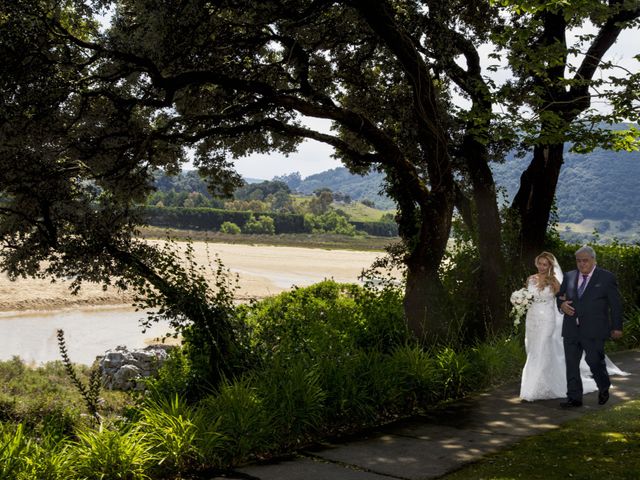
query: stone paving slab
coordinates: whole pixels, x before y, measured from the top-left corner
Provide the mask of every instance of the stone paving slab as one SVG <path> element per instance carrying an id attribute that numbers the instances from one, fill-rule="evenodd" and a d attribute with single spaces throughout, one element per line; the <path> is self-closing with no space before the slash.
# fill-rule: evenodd
<path id="1" fill-rule="evenodd" d="M 361 468 L 396 478 L 415 480 L 434 478 L 445 474 L 461 464 L 477 460 L 487 454 L 502 448 L 520 439 L 506 435 L 486 434 L 437 425 L 429 425 L 420 430 L 413 430 L 409 436 L 406 432 L 380 435 L 354 442 L 349 442 L 315 452 L 314 455 L 330 461 L 351 464 Z"/>
<path id="2" fill-rule="evenodd" d="M 387 476 L 383 476 L 373 472 L 357 470 L 352 466 L 329 462 L 318 459 L 308 458 L 303 457 L 295 460 L 266 465 L 250 466 L 236 470 L 241 474 L 246 475 L 250 478 L 258 478 L 261 480 L 278 480 L 293 479 L 316 480 L 392 480 Z"/>

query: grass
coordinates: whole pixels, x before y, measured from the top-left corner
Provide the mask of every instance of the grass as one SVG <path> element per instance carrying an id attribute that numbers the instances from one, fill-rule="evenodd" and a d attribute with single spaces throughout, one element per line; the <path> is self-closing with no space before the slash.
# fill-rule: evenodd
<path id="1" fill-rule="evenodd" d="M 85 409 L 84 402 L 67 375 L 61 361 L 51 362 L 36 368 L 30 368 L 17 358 L 6 361 L 0 361 L 0 422 L 22 422 L 29 428 L 36 431 L 47 430 L 49 434 L 57 435 L 69 433 L 78 423 L 82 423 L 81 416 Z M 105 399 L 100 411 L 106 416 L 119 415 L 131 402 L 130 396 L 123 392 L 111 391 L 103 391 L 101 396 Z M 76 370 L 83 383 L 88 381 L 89 367 L 77 365 Z"/>
<path id="2" fill-rule="evenodd" d="M 165 239 L 168 233 L 173 239 L 180 240 L 207 241 L 213 243 L 256 245 L 287 246 L 307 248 L 337 249 L 365 251 L 383 251 L 386 246 L 397 242 L 398 238 L 366 236 L 351 236 L 331 234 L 281 234 L 277 235 L 255 234 L 242 234 L 236 235 L 205 231 L 167 229 L 156 227 L 145 227 L 140 229 L 141 238 L 158 239 Z"/>
<path id="3" fill-rule="evenodd" d="M 635 400 L 612 408 L 588 414 L 553 431 L 526 439 L 511 448 L 487 457 L 477 463 L 440 478 L 444 480 L 483 479 L 507 480 L 514 479 L 559 479 L 574 478 L 585 480 L 608 478 L 625 479 L 639 479 L 640 464 L 640 400 Z"/>
<path id="4" fill-rule="evenodd" d="M 387 213 L 396 214 L 395 210 L 382 210 L 370 207 L 359 202 L 352 202 L 348 204 L 332 204 L 332 208 L 342 210 L 348 215 L 350 220 L 357 221 L 381 221 L 382 216 Z"/>

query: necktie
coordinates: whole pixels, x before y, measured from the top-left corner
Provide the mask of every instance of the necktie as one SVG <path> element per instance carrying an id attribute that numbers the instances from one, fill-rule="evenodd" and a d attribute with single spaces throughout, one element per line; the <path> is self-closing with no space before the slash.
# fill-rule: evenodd
<path id="1" fill-rule="evenodd" d="M 586 287 L 587 283 L 588 276 L 587 274 L 583 274 L 582 277 L 582 282 L 578 289 L 577 293 L 579 298 L 581 297 Z"/>

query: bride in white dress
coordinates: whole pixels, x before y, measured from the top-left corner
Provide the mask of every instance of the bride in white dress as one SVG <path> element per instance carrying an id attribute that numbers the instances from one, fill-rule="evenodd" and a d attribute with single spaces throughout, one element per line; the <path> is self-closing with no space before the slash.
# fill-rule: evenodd
<path id="1" fill-rule="evenodd" d="M 536 258 L 535 263 L 538 273 L 530 276 L 527 281 L 527 289 L 534 295 L 534 300 L 526 315 L 525 347 L 527 358 L 522 374 L 520 396 L 523 400 L 531 401 L 543 399 L 564 398 L 567 392 L 566 373 L 563 342 L 561 334 L 563 315 L 557 308 L 555 296 L 562 281 L 562 272 L 556 258 L 550 252 L 543 252 Z M 591 372 L 583 357 L 580 367 L 584 394 L 598 390 L 596 384 L 591 377 Z M 605 357 L 608 375 L 628 375 L 612 363 L 608 357 Z"/>

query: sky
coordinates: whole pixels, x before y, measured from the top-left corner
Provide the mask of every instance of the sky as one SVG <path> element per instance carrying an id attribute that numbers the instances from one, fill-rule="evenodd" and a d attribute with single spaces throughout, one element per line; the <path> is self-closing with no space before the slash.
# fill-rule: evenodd
<path id="1" fill-rule="evenodd" d="M 311 175 L 342 166 L 341 162 L 331 157 L 334 148 L 322 143 L 308 139 L 299 146 L 298 151 L 286 157 L 280 153 L 262 154 L 254 154 L 248 157 L 233 160 L 236 169 L 243 177 L 269 180 L 276 176 L 280 176 L 295 172 L 299 172 L 303 178 Z M 640 62 L 632 57 L 640 53 L 639 39 L 640 29 L 630 29 L 622 32 L 617 41 L 608 52 L 604 59 L 611 61 L 624 67 L 629 71 L 636 72 L 640 71 Z M 304 123 L 314 126 L 329 134 L 329 122 L 317 119 L 310 119 Z M 495 80 L 500 81 L 507 77 L 505 71 L 498 71 Z M 489 48 L 481 49 L 481 53 L 489 54 Z M 619 75 L 620 71 L 614 72 Z M 484 65 L 489 65 L 485 61 Z"/>

